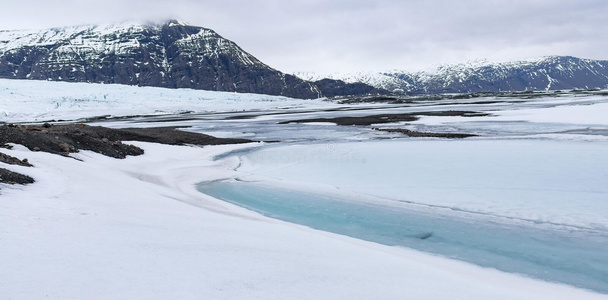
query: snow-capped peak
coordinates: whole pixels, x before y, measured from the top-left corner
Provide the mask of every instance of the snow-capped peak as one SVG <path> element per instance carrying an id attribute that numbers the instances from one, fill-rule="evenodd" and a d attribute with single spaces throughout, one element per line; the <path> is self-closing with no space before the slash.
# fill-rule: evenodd
<path id="1" fill-rule="evenodd" d="M 79 82 L 115 83 L 150 86 L 199 89 L 292 96 L 303 98 L 315 98 L 320 96 L 313 86 L 298 79 L 286 80 L 285 75 L 269 67 L 242 49 L 235 43 L 222 37 L 211 29 L 190 25 L 182 21 L 173 19 L 161 22 L 134 22 L 130 21 L 114 24 L 87 25 L 39 30 L 24 30 L 0 31 L 0 78 L 28 79 Z"/>
<path id="2" fill-rule="evenodd" d="M 457 64 L 443 65 L 424 71 L 412 72 L 400 70 L 381 72 L 336 73 L 326 74 L 297 73 L 296 75 L 309 80 L 327 78 L 351 82 L 361 82 L 369 84 L 375 87 L 397 92 L 401 91 L 419 93 L 457 93 L 544 90 L 582 88 L 605 88 L 608 84 L 608 61 L 598 61 L 567 56 L 545 56 L 545 57 L 507 62 L 492 62 L 485 59 L 480 59 Z"/>
<path id="3" fill-rule="evenodd" d="M 172 27 L 177 26 L 191 26 L 190 24 L 181 20 L 175 19 L 171 19 L 165 22 L 167 25 Z"/>

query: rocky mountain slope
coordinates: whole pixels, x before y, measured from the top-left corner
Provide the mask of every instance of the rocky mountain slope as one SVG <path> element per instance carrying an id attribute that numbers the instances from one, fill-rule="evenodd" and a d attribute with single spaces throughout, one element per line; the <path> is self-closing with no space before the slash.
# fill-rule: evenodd
<path id="1" fill-rule="evenodd" d="M 590 60 L 564 56 L 545 57 L 541 59 L 506 63 L 491 63 L 483 61 L 439 67 L 431 72 L 414 72 L 396 71 L 377 73 L 332 74 L 325 76 L 309 73 L 286 74 L 272 68 L 245 51 L 235 43 L 224 38 L 212 30 L 172 20 L 162 24 L 140 24 L 126 23 L 115 25 L 96 25 L 37 30 L 0 31 L 0 78 L 125 84 L 129 85 L 200 89 L 205 90 L 280 95 L 297 98 L 310 98 L 357 95 L 384 94 L 389 92 L 423 94 L 457 93 L 604 88 L 608 87 L 608 61 Z"/>
<path id="2" fill-rule="evenodd" d="M 350 83 L 360 82 L 391 91 L 398 92 L 428 94 L 451 93 L 467 93 L 513 91 L 530 91 L 607 88 L 608 84 L 608 61 L 591 60 L 567 56 L 552 56 L 539 59 L 504 63 L 492 63 L 485 61 L 478 61 L 462 64 L 442 66 L 431 72 L 416 72 L 396 71 L 377 73 L 332 74 L 326 77 L 334 79 L 340 79 Z M 308 80 L 318 80 L 318 75 L 302 73 L 296 75 Z"/>
<path id="3" fill-rule="evenodd" d="M 224 38 L 212 30 L 188 25 L 174 20 L 161 24 L 126 24 L 99 26 L 95 25 L 41 30 L 0 31 L 0 78 L 46 80 L 80 82 L 108 83 L 175 88 L 188 88 L 219 91 L 280 95 L 298 98 L 316 98 L 324 95 L 315 84 L 276 70 L 263 63 L 231 41 Z"/>

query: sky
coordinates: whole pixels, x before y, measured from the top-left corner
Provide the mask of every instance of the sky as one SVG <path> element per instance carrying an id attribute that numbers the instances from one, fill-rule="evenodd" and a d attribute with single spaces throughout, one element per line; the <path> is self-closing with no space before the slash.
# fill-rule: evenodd
<path id="1" fill-rule="evenodd" d="M 397 69 L 410 71 L 431 69 L 439 65 L 459 63 L 481 59 L 499 62 L 535 58 L 551 55 L 568 55 L 593 59 L 608 59 L 608 22 L 604 19 L 608 12 L 608 0 L 425 0 L 223 0 L 219 1 L 199 0 L 32 0 L 24 1 L 0 0 L 0 29 L 26 29 L 130 21 L 159 21 L 169 19 L 178 19 L 190 24 L 210 28 L 238 44 L 245 50 L 272 67 L 287 73 L 302 72 L 315 72 L 319 73 L 385 71 Z"/>

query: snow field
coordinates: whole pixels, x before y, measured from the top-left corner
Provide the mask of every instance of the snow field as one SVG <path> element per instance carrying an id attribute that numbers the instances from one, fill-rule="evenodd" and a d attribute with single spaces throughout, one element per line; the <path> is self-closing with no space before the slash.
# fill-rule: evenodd
<path id="1" fill-rule="evenodd" d="M 228 150 L 248 146 L 182 147 L 135 143 L 146 150 L 146 155 L 116 160 L 86 151 L 76 155 L 81 161 L 44 153 L 32 153 L 22 147 L 2 151 L 11 155 L 28 158 L 36 168 L 17 168 L 22 172 L 35 177 L 39 182 L 27 187 L 2 187 L 0 199 L 0 237 L 2 247 L 0 265 L 0 294 L 10 299 L 71 298 L 106 299 L 165 299 L 169 297 L 184 299 L 217 298 L 226 299 L 372 299 L 453 299 L 454 294 L 463 299 L 605 299 L 605 296 L 565 286 L 543 282 L 401 248 L 388 247 L 318 231 L 270 219 L 205 196 L 195 190 L 193 183 L 202 179 L 212 179 L 235 175 L 232 170 L 239 162 L 233 158 L 213 162 L 210 157 Z"/>

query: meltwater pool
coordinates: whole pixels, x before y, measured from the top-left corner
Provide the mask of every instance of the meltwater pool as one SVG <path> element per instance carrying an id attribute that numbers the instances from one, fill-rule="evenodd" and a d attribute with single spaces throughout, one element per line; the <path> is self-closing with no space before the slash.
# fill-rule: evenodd
<path id="1" fill-rule="evenodd" d="M 198 184 L 198 190 L 213 197 L 251 210 L 272 218 L 303 225 L 316 229 L 387 245 L 407 247 L 448 257 L 503 271 L 517 273 L 548 281 L 563 283 L 608 294 L 608 234 L 603 232 L 593 232 L 560 228 L 541 228 L 532 224 L 521 224 L 505 222 L 496 222 L 483 218 L 415 211 L 403 207 L 350 200 L 316 194 L 258 185 L 252 183 L 229 181 L 217 181 Z"/>

